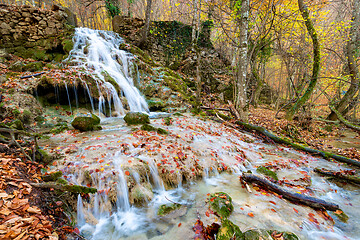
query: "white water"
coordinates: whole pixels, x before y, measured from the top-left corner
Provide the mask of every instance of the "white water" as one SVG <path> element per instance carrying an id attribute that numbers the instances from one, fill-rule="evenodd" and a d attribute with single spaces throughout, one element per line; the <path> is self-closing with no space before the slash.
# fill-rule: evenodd
<path id="1" fill-rule="evenodd" d="M 151 120 L 153 125 L 167 129 L 171 134 L 165 137 L 152 133 L 138 133 L 124 125 L 123 120 L 114 118 L 104 122 L 102 132 L 83 133 L 76 136 L 65 133 L 52 138 L 45 143 L 51 145 L 51 141 L 68 146 L 74 144 L 80 148 L 77 152 L 66 156 L 64 162 L 58 166 L 72 183 L 84 185 L 83 178 L 85 171 L 90 171 L 93 182 L 92 187 L 96 187 L 100 192 L 90 196 L 90 200 L 78 199 L 78 227 L 87 239 L 154 239 L 193 239 L 194 233 L 192 227 L 199 213 L 205 225 L 217 221 L 213 215 L 205 216 L 207 208 L 205 201 L 208 193 L 223 191 L 229 193 L 233 200 L 234 210 L 230 218 L 243 231 L 253 228 L 275 229 L 294 232 L 302 239 L 316 240 L 321 239 L 339 240 L 346 239 L 359 239 L 360 232 L 358 216 L 359 214 L 360 190 L 352 185 L 341 187 L 312 172 L 312 168 L 347 169 L 337 163 L 303 154 L 294 150 L 250 141 L 252 137 L 227 128 L 211 121 L 204 122 L 190 117 L 182 117 L 174 120 L 174 125 L 168 126 L 161 125 L 162 119 Z M 250 186 L 252 193 L 241 187 L 238 177 L 242 172 L 251 170 L 256 174 L 255 167 L 266 164 L 280 166 L 277 172 L 279 179 L 287 179 L 301 186 L 307 186 L 303 179 L 305 172 L 312 179 L 309 187 L 314 193 L 309 192 L 303 187 L 291 188 L 292 191 L 300 191 L 337 204 L 350 218 L 347 224 L 340 222 L 333 213 L 328 212 L 333 218 L 335 223 L 325 220 L 315 211 L 309 207 L 293 204 L 286 200 L 277 198 L 274 194 L 258 191 Z M 203 168 L 203 180 L 189 181 L 181 185 L 181 172 L 174 168 L 175 162 L 161 163 L 163 159 L 175 159 L 179 149 L 189 156 L 184 161 L 191 163 L 198 158 L 198 162 Z M 169 219 L 159 218 L 156 213 L 159 206 L 172 202 L 183 203 L 189 206 L 186 214 Z M 134 186 L 149 183 L 152 187 L 153 197 L 141 205 L 131 204 L 129 200 Z M 179 187 L 175 187 L 169 190 L 165 182 L 166 175 L 159 176 L 163 168 L 176 171 L 167 175 L 173 175 Z M 217 170 L 222 162 L 229 166 L 229 171 L 221 173 Z M 320 224 L 315 224 L 309 220 L 309 214 L 313 214 Z M 117 195 L 116 202 L 109 203 L 113 194 Z M 139 166 L 149 166 L 146 174 Z M 106 192 L 112 185 L 115 192 Z M 251 212 L 255 217 L 247 216 Z M 125 143 L 127 150 L 122 150 Z M 191 168 L 191 164 L 185 166 Z M 99 163 L 100 158 L 104 161 Z"/>
<path id="2" fill-rule="evenodd" d="M 76 28 L 74 39 L 74 47 L 71 51 L 67 60 L 80 69 L 84 69 L 90 74 L 92 74 L 97 81 L 97 85 L 100 97 L 98 111 L 104 111 L 105 104 L 104 103 L 106 99 L 110 107 L 110 112 L 113 111 L 118 115 L 124 115 L 125 113 L 123 103 L 112 83 L 106 82 L 105 76 L 108 74 L 116 83 L 120 88 L 122 93 L 126 99 L 130 111 L 139 112 L 149 112 L 145 99 L 134 85 L 134 81 L 131 72 L 133 56 L 129 53 L 118 48 L 123 41 L 121 37 L 115 33 L 106 31 L 87 29 L 89 28 Z M 113 103 L 114 111 L 111 107 Z M 100 89 L 106 89 L 103 91 Z"/>

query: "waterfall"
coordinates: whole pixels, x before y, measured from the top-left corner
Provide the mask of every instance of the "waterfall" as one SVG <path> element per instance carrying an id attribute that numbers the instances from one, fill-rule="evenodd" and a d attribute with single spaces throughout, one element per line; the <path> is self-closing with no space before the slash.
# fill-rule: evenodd
<path id="1" fill-rule="evenodd" d="M 123 103 L 119 95 L 121 91 L 126 99 L 130 111 L 139 112 L 149 112 L 147 104 L 145 99 L 134 85 L 134 81 L 132 77 L 131 69 L 133 56 L 129 53 L 118 48 L 124 42 L 120 36 L 113 32 L 98 30 L 94 30 L 86 28 L 76 28 L 75 35 L 73 39 L 75 47 L 71 50 L 67 61 L 79 68 L 83 69 L 93 76 L 96 81 L 100 96 L 99 111 L 104 111 L 105 105 L 103 101 L 107 98 L 110 108 L 110 113 L 112 112 L 111 108 L 112 104 L 117 115 L 125 115 Z M 103 87 L 103 91 L 99 90 Z"/>

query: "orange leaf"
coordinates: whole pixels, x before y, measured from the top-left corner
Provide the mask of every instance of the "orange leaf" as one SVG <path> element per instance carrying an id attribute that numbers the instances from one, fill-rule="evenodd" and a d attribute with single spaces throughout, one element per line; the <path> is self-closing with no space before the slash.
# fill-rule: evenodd
<path id="1" fill-rule="evenodd" d="M 294 208 L 293 209 L 297 214 L 298 212 L 298 210 Z"/>
<path id="2" fill-rule="evenodd" d="M 125 175 L 129 176 L 130 174 L 130 172 L 129 171 L 125 171 Z"/>
<path id="3" fill-rule="evenodd" d="M 253 217 L 254 217 L 254 215 L 251 211 L 249 214 L 248 212 L 248 216 Z"/>
<path id="4" fill-rule="evenodd" d="M 181 223 L 179 223 L 178 226 L 179 227 L 183 224 Z"/>

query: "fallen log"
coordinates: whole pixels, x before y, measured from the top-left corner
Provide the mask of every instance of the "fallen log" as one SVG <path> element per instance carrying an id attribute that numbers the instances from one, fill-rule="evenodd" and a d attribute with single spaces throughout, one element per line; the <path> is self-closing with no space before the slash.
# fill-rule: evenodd
<path id="1" fill-rule="evenodd" d="M 43 183 L 30 183 L 32 186 L 40 188 L 52 188 L 57 190 L 70 192 L 78 194 L 83 193 L 87 194 L 88 193 L 96 193 L 97 191 L 97 189 L 95 188 L 91 188 L 77 185 L 59 184 L 61 183 L 51 182 L 47 182 Z"/>
<path id="2" fill-rule="evenodd" d="M 336 204 L 327 202 L 321 199 L 316 198 L 297 193 L 292 192 L 283 188 L 276 184 L 268 180 L 264 177 L 255 175 L 250 173 L 243 173 L 242 178 L 243 181 L 249 182 L 253 182 L 270 190 L 280 195 L 284 198 L 292 202 L 304 204 L 304 205 L 317 209 L 323 209 L 333 211 L 339 210 L 339 206 Z"/>
<path id="3" fill-rule="evenodd" d="M 356 125 L 352 123 L 351 123 L 344 118 L 339 111 L 337 111 L 334 107 L 330 105 L 329 107 L 331 111 L 335 113 L 340 122 L 344 124 L 346 126 L 357 131 L 360 131 L 360 126 Z"/>
<path id="4" fill-rule="evenodd" d="M 358 184 L 360 184 L 360 177 L 358 176 L 346 174 L 345 172 L 333 171 L 322 168 L 323 169 L 317 168 L 315 168 L 314 171 L 323 175 L 330 176 L 339 179 Z"/>
<path id="5" fill-rule="evenodd" d="M 360 167 L 360 161 L 359 161 L 352 159 L 339 155 L 332 153 L 306 147 L 300 144 L 294 143 L 289 140 L 278 136 L 262 127 L 247 123 L 242 122 L 240 121 L 236 121 L 236 124 L 245 128 L 249 130 L 255 130 L 268 137 L 274 141 L 275 142 L 288 145 L 296 149 L 304 151 L 310 153 L 318 155 L 326 159 L 332 158 L 340 162 L 348 163 L 349 164 Z"/>

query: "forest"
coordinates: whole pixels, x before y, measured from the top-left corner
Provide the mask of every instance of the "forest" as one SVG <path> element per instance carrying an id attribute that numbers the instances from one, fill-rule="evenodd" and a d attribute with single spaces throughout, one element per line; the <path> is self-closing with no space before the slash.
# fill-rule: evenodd
<path id="1" fill-rule="evenodd" d="M 0 0 L 0 239 L 7 239 L 219 239 L 268 240 L 317 239 L 359 239 L 360 167 L 360 122 L 359 118 L 360 82 L 360 0 Z"/>

